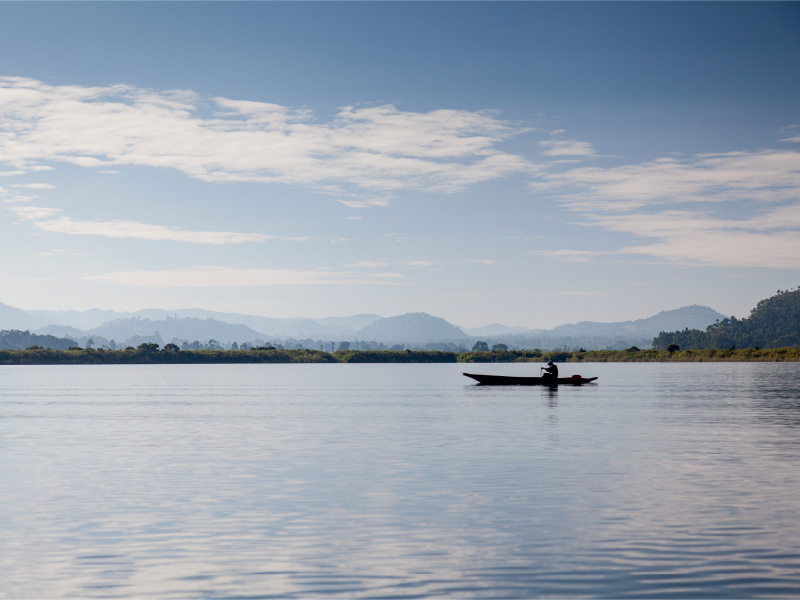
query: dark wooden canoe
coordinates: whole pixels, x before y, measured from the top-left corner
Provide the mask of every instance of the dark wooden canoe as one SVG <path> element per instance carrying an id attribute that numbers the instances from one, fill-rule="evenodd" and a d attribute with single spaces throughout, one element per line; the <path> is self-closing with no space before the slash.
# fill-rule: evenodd
<path id="1" fill-rule="evenodd" d="M 550 386 L 555 385 L 580 385 L 592 382 L 599 377 L 583 378 L 559 378 L 555 380 L 538 377 L 521 377 L 490 375 L 464 373 L 462 374 L 477 381 L 482 385 L 546 385 Z"/>

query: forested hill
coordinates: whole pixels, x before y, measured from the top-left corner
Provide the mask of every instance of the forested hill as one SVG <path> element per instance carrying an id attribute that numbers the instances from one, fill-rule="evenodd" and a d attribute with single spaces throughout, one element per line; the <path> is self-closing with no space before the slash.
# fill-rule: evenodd
<path id="1" fill-rule="evenodd" d="M 68 350 L 71 346 L 75 346 L 78 344 L 71 339 L 65 338 L 60 338 L 50 335 L 40 335 L 32 334 L 28 331 L 12 330 L 2 330 L 0 333 L 0 348 L 17 350 L 29 348 L 35 346 L 60 350 Z"/>
<path id="2" fill-rule="evenodd" d="M 780 291 L 774 296 L 759 302 L 749 317 L 739 320 L 734 317 L 724 319 L 707 327 L 705 331 L 695 329 L 671 332 L 661 332 L 653 341 L 653 349 L 665 349 L 671 344 L 676 344 L 682 349 L 704 349 L 737 347 L 742 348 L 756 347 L 769 348 L 800 346 L 800 288 L 793 291 Z"/>

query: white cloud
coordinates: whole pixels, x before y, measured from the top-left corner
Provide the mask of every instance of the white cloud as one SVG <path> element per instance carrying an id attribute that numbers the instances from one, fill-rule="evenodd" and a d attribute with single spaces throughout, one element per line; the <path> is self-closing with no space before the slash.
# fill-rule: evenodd
<path id="1" fill-rule="evenodd" d="M 642 254 L 654 256 L 664 261 L 683 263 L 735 267 L 800 268 L 800 206 L 794 205 L 770 210 L 749 218 L 736 220 L 715 218 L 697 211 L 663 211 L 653 215 L 632 214 L 596 216 L 592 223 L 608 230 L 629 233 L 641 238 L 658 239 L 655 243 L 624 247 L 619 250 L 619 254 Z"/>
<path id="2" fill-rule="evenodd" d="M 347 216 L 349 217 L 345 217 L 345 219 L 352 220 L 361 220 L 364 218 L 360 216 Z"/>
<path id="3" fill-rule="evenodd" d="M 33 222 L 34 227 L 42 231 L 74 235 L 90 235 L 114 238 L 131 238 L 158 241 L 178 241 L 199 244 L 210 244 L 215 245 L 265 241 L 275 237 L 259 234 L 213 231 L 186 231 L 155 225 L 151 225 L 130 221 L 74 221 L 66 216 L 56 219 L 37 220 Z M 39 215 L 26 218 L 35 219 L 43 218 Z"/>
<path id="4" fill-rule="evenodd" d="M 351 200 L 339 200 L 337 201 L 351 208 L 362 208 L 383 207 L 389 206 L 390 202 L 388 199 L 374 199 L 372 200 L 357 201 Z"/>
<path id="5" fill-rule="evenodd" d="M 493 264 L 497 261 L 490 259 L 460 259 L 458 260 L 454 260 L 453 263 L 472 264 Z"/>
<path id="6" fill-rule="evenodd" d="M 403 243 L 408 242 L 409 238 L 403 235 L 395 233 L 387 233 L 389 234 L 384 234 L 380 236 L 382 240 L 389 241 L 393 241 Z"/>
<path id="7" fill-rule="evenodd" d="M 596 256 L 608 254 L 608 252 L 600 251 L 570 250 L 566 248 L 561 250 L 538 250 L 526 252 L 529 255 L 536 255 L 559 259 L 565 262 L 578 263 L 591 262 Z"/>
<path id="8" fill-rule="evenodd" d="M 534 253 L 570 261 L 587 261 L 601 255 L 649 255 L 661 261 L 735 267 L 800 268 L 800 151 L 766 149 L 755 152 L 732 152 L 684 157 L 671 156 L 644 163 L 609 168 L 580 167 L 560 172 L 543 174 L 531 186 L 535 191 L 550 192 L 557 201 L 587 218 L 580 224 L 597 226 L 609 231 L 627 233 L 644 240 L 612 252 L 565 250 L 539 251 Z M 706 211 L 678 209 L 689 204 L 705 203 Z M 654 205 L 663 207 L 659 212 L 652 213 Z M 737 218 L 726 217 L 733 212 Z"/>
<path id="9" fill-rule="evenodd" d="M 403 265 L 408 266 L 430 266 L 434 264 L 434 262 L 433 261 L 423 260 L 417 260 L 413 261 L 407 261 L 402 263 Z"/>
<path id="10" fill-rule="evenodd" d="M 60 209 L 42 207 L 25 206 L 21 207 L 10 207 L 9 210 L 13 211 L 19 220 L 27 220 L 46 219 L 60 212 Z"/>
<path id="11" fill-rule="evenodd" d="M 11 171 L 0 171 L 0 176 L 12 176 L 21 175 L 26 173 L 26 171 L 20 170 L 15 170 Z"/>
<path id="12" fill-rule="evenodd" d="M 386 266 L 387 264 L 383 259 L 378 261 L 362 261 L 358 263 L 353 264 L 345 265 L 346 267 L 367 268 L 376 268 Z"/>
<path id="13" fill-rule="evenodd" d="M 252 287 L 290 285 L 381 285 L 399 283 L 404 276 L 397 273 L 370 273 L 339 271 L 276 269 L 240 269 L 220 267 L 198 267 L 188 269 L 149 271 L 122 271 L 83 277 L 83 279 L 103 282 L 119 285 L 167 288 L 184 287 Z"/>
<path id="14" fill-rule="evenodd" d="M 299 237 L 281 237 L 280 239 L 284 241 L 288 241 L 303 242 L 309 241 L 309 236 L 303 236 Z"/>
<path id="15" fill-rule="evenodd" d="M 54 185 L 43 183 L 30 183 L 26 184 L 15 184 L 11 186 L 15 188 L 38 189 L 55 189 Z"/>
<path id="16" fill-rule="evenodd" d="M 46 251 L 37 252 L 36 255 L 47 256 L 82 256 L 86 254 L 65 249 L 55 249 L 50 251 L 44 252 Z"/>
<path id="17" fill-rule="evenodd" d="M 549 156 L 589 156 L 594 154 L 594 150 L 591 143 L 572 140 L 546 140 L 538 142 L 542 147 L 547 149 L 542 154 Z"/>
<path id="18" fill-rule="evenodd" d="M 100 173 L 107 174 L 117 174 L 121 173 L 121 171 L 115 170 L 101 170 Z"/>
<path id="19" fill-rule="evenodd" d="M 371 190 L 418 189 L 452 192 L 477 183 L 533 169 L 521 156 L 502 153 L 496 145 L 523 130 L 489 112 L 438 110 L 427 113 L 403 112 L 391 105 L 367 108 L 344 107 L 329 123 L 316 123 L 310 111 L 265 103 L 216 98 L 203 98 L 189 91 L 154 91 L 123 85 L 103 87 L 51 86 L 37 80 L 5 76 L 0 79 L 0 160 L 21 169 L 32 162 L 57 161 L 83 166 L 106 168 L 123 164 L 173 168 L 199 180 L 274 182 L 319 186 L 332 191 L 343 184 Z"/>
<path id="20" fill-rule="evenodd" d="M 698 155 L 689 159 L 663 158 L 644 163 L 610 168 L 592 167 L 581 167 L 558 173 L 544 174 L 530 186 L 535 191 L 551 191 L 563 202 L 583 209 L 624 210 L 660 203 L 678 202 L 753 200 L 774 202 L 798 199 L 800 189 L 800 152 L 784 150 L 763 150 L 759 152 L 736 152 Z"/>

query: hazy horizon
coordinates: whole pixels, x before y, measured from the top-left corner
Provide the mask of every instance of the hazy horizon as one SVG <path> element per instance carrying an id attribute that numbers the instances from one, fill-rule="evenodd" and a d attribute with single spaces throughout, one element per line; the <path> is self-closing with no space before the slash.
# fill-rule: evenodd
<path id="1" fill-rule="evenodd" d="M 141 310 L 145 307 L 180 306 L 274 318 L 319 318 L 360 314 L 397 315 L 421 311 L 471 329 L 493 323 L 545 330 L 565 323 L 630 321 L 695 304 L 744 318 L 758 301 L 800 282 L 800 15 L 797 3 L 623 3 L 0 3 L 0 253 L 0 302 L 27 310 Z"/>

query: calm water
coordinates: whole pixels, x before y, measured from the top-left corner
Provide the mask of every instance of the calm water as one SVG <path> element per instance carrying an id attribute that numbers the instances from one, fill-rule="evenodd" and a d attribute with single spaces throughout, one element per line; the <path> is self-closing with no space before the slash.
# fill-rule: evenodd
<path id="1" fill-rule="evenodd" d="M 310 596 L 381 597 L 458 596 L 740 597 L 800 596 L 800 364 L 702 364 L 562 365 L 562 374 L 599 375 L 598 384 L 574 388 L 480 388 L 459 374 L 463 370 L 504 374 L 538 373 L 538 365 L 285 365 L 0 367 L 0 597 L 235 597 Z"/>

